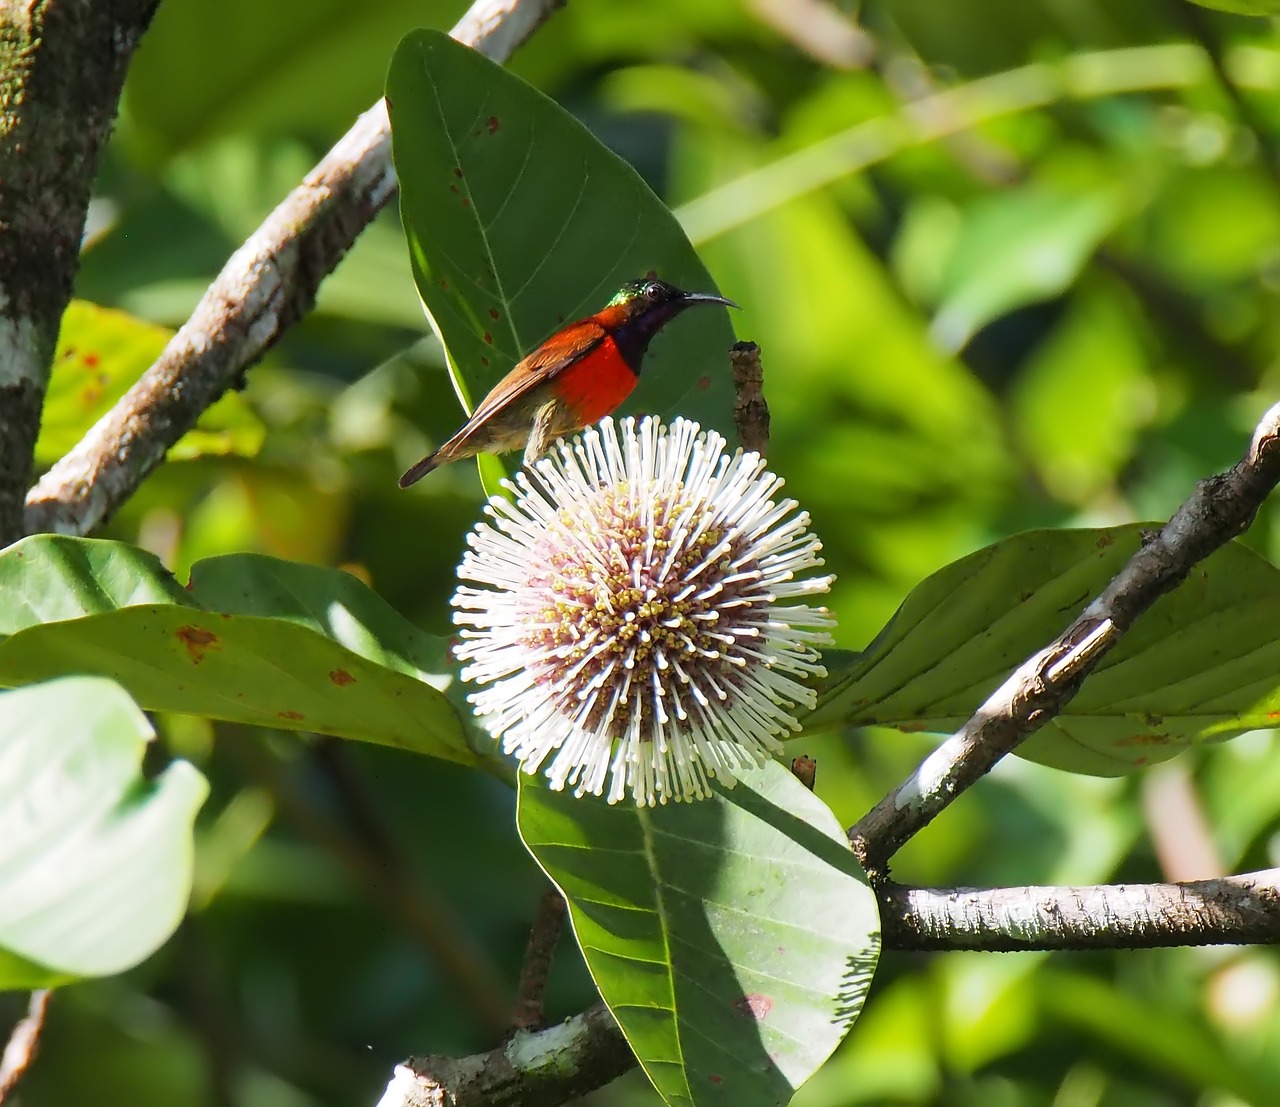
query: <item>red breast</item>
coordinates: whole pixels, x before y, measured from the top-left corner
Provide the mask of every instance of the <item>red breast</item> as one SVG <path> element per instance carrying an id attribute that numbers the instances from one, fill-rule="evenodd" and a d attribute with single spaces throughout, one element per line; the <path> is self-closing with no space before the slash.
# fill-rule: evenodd
<path id="1" fill-rule="evenodd" d="M 624 359 L 613 337 L 607 335 L 596 347 L 557 376 L 552 385 L 555 396 L 567 404 L 582 426 L 593 424 L 614 411 L 633 391 L 637 382 L 637 376 Z"/>

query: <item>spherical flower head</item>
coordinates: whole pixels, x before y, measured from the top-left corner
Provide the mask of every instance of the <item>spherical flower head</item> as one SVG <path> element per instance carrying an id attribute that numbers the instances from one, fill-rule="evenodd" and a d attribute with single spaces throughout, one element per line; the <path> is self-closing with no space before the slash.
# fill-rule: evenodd
<path id="1" fill-rule="evenodd" d="M 482 587 L 460 585 L 454 597 L 464 679 L 483 686 L 469 697 L 479 717 L 530 774 L 551 758 L 546 774 L 553 788 L 600 795 L 608 778 L 611 804 L 630 791 L 639 805 L 708 796 L 710 777 L 731 784 L 736 773 L 780 751 L 779 736 L 800 727 L 792 711 L 815 701 L 804 679 L 825 675 L 817 647 L 830 641 L 827 611 L 794 601 L 828 591 L 832 577 L 803 575 L 821 565 L 820 544 L 794 500 L 774 500 L 783 483 L 756 453 L 727 453 L 724 438 L 681 418 L 666 428 L 655 418 L 602 421 L 507 483 L 515 502 L 495 496 L 469 539 L 458 576 Z"/>

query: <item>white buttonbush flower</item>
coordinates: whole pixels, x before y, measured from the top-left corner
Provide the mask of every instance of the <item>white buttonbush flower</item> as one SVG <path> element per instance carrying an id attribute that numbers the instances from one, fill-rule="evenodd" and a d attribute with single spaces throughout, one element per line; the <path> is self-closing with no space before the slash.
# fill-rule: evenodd
<path id="1" fill-rule="evenodd" d="M 679 418 L 667 429 L 655 419 L 604 421 L 516 476 L 514 504 L 495 496 L 470 538 L 458 576 L 482 587 L 459 586 L 453 600 L 462 641 L 463 678 L 484 687 L 469 698 L 490 730 L 531 774 L 551 758 L 546 774 L 553 788 L 601 795 L 608 777 L 610 803 L 630 791 L 639 805 L 707 796 L 711 776 L 731 784 L 735 773 L 780 751 L 779 735 L 800 728 L 792 710 L 815 702 L 803 679 L 824 675 L 817 647 L 830 641 L 828 612 L 794 601 L 828 591 L 832 577 L 803 575 L 821 564 L 820 545 L 794 501 L 773 499 L 783 484 L 756 453 L 726 454 L 724 438 Z"/>

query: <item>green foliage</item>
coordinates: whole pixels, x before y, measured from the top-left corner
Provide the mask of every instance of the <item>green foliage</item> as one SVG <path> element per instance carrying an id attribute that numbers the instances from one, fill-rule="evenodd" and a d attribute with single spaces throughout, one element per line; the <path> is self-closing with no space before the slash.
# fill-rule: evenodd
<path id="1" fill-rule="evenodd" d="M 401 191 L 401 208 L 419 294 L 449 355 L 456 387 L 469 409 L 520 359 L 560 325 L 599 310 L 622 284 L 652 270 L 684 289 L 712 292 L 713 281 L 669 210 L 629 165 L 602 145 L 564 109 L 516 77 L 442 34 L 422 30 L 405 38 L 392 61 L 387 88 Z M 733 334 L 723 313 L 707 311 L 687 317 L 656 343 L 635 393 L 622 410 L 684 416 L 727 434 L 732 432 L 732 393 L 727 354 Z"/>
<path id="2" fill-rule="evenodd" d="M 880 948 L 877 903 L 829 810 L 776 762 L 746 776 L 731 789 L 717 788 L 713 800 L 645 809 L 553 792 L 539 779 L 521 778 L 519 824 L 523 840 L 569 902 L 574 930 L 593 978 L 649 1077 L 669 1105 L 781 1106 L 828 1056 L 862 1008 Z"/>
<path id="3" fill-rule="evenodd" d="M 117 680 L 146 708 L 293 730 L 303 729 L 385 744 L 466 763 L 474 762 L 454 711 L 436 685 L 448 686 L 442 643 L 413 628 L 355 578 L 339 571 L 238 554 L 197 564 L 184 591 L 157 559 L 121 543 L 36 535 L 0 552 L 0 586 L 8 600 L 0 627 L 0 685 L 11 687 L 70 672 L 92 673 Z"/>
<path id="4" fill-rule="evenodd" d="M 46 468 L 71 449 L 99 418 L 104 415 L 154 361 L 172 336 L 172 331 L 84 301 L 72 301 L 63 316 L 36 449 L 36 464 Z M 196 426 L 169 450 L 169 460 L 183 460 L 205 455 L 255 455 L 261 446 L 265 431 L 263 424 L 239 393 L 229 392 L 202 414 Z"/>
<path id="5" fill-rule="evenodd" d="M 380 218 L 321 289 L 317 307 L 249 376 L 230 435 L 161 470 L 110 523 L 111 545 L 38 538 L 0 557 L 0 665 L 25 680 L 69 672 L 120 673 L 153 709 L 163 742 L 206 770 L 214 793 L 197 829 L 198 913 L 176 941 L 130 974 L 66 990 L 23 1103 L 324 1105 L 365 1101 L 406 1053 L 489 1050 L 497 1039 L 448 975 L 460 962 L 513 982 L 542 875 L 512 835 L 513 799 L 464 743 L 465 699 L 443 650 L 454 567 L 481 503 L 474 471 L 455 465 L 403 496 L 394 476 L 459 423 L 454 387 L 472 402 L 544 334 L 649 268 L 739 301 L 733 325 L 762 346 L 773 424 L 768 458 L 823 536 L 841 637 L 819 712 L 788 750 L 819 759 L 816 796 L 771 769 L 771 784 L 831 853 L 830 886 L 866 894 L 835 860 L 837 823 L 847 826 L 915 769 L 937 742 L 915 729 L 953 726 L 1006 672 L 1068 622 L 1137 540 L 1130 520 L 1167 518 L 1197 480 L 1235 460 L 1277 385 L 1280 205 L 1267 151 L 1279 141 L 1280 37 L 1268 22 L 1201 13 L 1221 76 L 1176 4 L 897 0 L 864 9 L 878 64 L 853 71 L 776 19 L 787 4 L 573 1 L 534 34 L 507 74 L 434 33 L 412 35 L 394 58 L 390 87 L 409 255 L 393 213 Z M 1216 744 L 1274 707 L 1273 591 L 1280 530 L 1269 506 L 1247 536 L 1155 609 L 1026 754 L 1079 770 L 1115 772 L 1193 744 L 1183 759 L 1107 780 L 1010 759 L 894 858 L 902 882 L 976 886 L 1169 879 L 1166 858 L 1217 854 L 1227 870 L 1274 865 L 1280 776 L 1270 729 Z M 137 321 L 176 326 L 232 251 L 376 95 L 397 39 L 425 17 L 445 28 L 465 6 L 226 3 L 166 0 L 143 44 L 91 218 L 76 294 L 133 318 L 72 306 L 63 344 L 110 356 L 57 363 L 39 462 L 50 464 L 103 408 L 95 368 L 115 395 L 147 361 Z M 1184 950 L 1074 956 L 885 953 L 858 1024 L 795 1097 L 797 1107 L 867 1104 L 1145 1107 L 1279 1100 L 1280 958 L 1258 948 L 1213 961 Z M 534 781 L 519 804 L 593 847 L 544 863 L 630 897 L 712 882 L 740 896 L 777 866 L 728 851 L 704 871 L 689 845 L 663 854 L 662 882 L 641 884 L 611 851 L 651 822 L 714 820 L 699 842 L 768 825 L 750 788 L 699 807 L 636 813 L 550 795 Z M 692 415 L 729 432 L 725 317 L 685 317 L 660 338 L 632 409 Z M 552 1022 L 641 977 L 563 949 L 547 997 Z M 644 1012 L 653 1057 L 706 1025 L 760 1033 L 741 1056 L 759 1061 L 769 1023 L 694 1005 L 688 1020 Z M 703 965 L 734 996 L 768 953 L 729 926 Z M 872 919 L 831 929 L 802 958 L 829 1000 L 832 948 L 867 940 Z M 774 1101 L 814 1066 L 839 1033 L 825 1023 L 810 1052 L 785 1045 Z M 600 1103 L 650 1107 L 659 1097 L 639 1077 L 598 1095 Z M 574 918 L 617 946 L 621 915 L 577 904 Z M 437 756 L 279 734 L 297 728 L 371 738 Z M 492 255 L 507 291 L 536 273 L 521 296 L 468 286 Z M 198 665 L 174 635 L 185 626 L 219 638 Z M 1202 812 L 1208 836 L 1168 802 L 1170 779 Z M 686 911 L 669 933 L 706 935 L 714 912 Z M 412 266 L 448 352 L 431 337 L 414 294 Z M 807 880 L 779 895 L 780 910 L 806 905 Z M 677 234 L 675 208 L 702 258 Z"/>
<path id="6" fill-rule="evenodd" d="M 148 956 L 175 931 L 185 911 L 192 873 L 192 822 L 209 789 L 202 775 L 187 763 L 173 762 L 156 780 L 144 781 L 139 774 L 144 748 L 154 734 L 140 710 L 115 683 L 95 677 L 71 677 L 0 694 L 0 868 L 5 891 L 0 900 L 0 990 L 51 986 L 82 978 L 120 973 Z"/>
<path id="7" fill-rule="evenodd" d="M 829 674 L 806 726 L 877 725 L 945 733 L 958 728 L 1017 666 L 1075 619 L 1085 600 L 1099 594 L 1141 545 L 1146 526 L 1134 525 L 1102 530 L 1031 531 L 1016 535 L 948 566 L 920 584 L 865 653 L 828 661 Z M 1280 683 L 1273 629 L 1280 616 L 1280 571 L 1242 545 L 1230 544 L 1196 567 L 1189 582 L 1161 599 L 1102 661 L 1075 699 L 1017 752 L 1040 763 L 1075 772 L 1114 776 L 1166 760 L 1198 742 L 1216 741 L 1269 725 L 1280 711 Z M 1218 662 L 1206 671 L 1206 655 Z"/>

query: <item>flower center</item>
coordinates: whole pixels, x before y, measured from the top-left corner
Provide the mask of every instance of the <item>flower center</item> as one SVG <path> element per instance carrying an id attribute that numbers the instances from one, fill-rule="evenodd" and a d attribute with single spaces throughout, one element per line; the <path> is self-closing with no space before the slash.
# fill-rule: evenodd
<path id="1" fill-rule="evenodd" d="M 765 595 L 751 593 L 761 575 L 753 559 L 738 558 L 743 539 L 736 531 L 727 541 L 725 527 L 706 521 L 706 509 L 678 487 L 668 495 L 640 503 L 625 484 L 600 490 L 575 513 L 566 512 L 533 551 L 525 594 L 538 600 L 527 609 L 522 642 L 541 663 L 534 666 L 535 679 L 556 697 L 558 710 L 589 728 L 598 727 L 613 713 L 612 731 L 623 732 L 636 720 L 647 739 L 652 711 L 665 715 L 659 702 L 673 682 L 698 688 L 697 697 L 724 698 L 734 683 L 733 670 L 746 662 L 733 651 L 741 636 L 757 637 L 763 632 Z"/>

